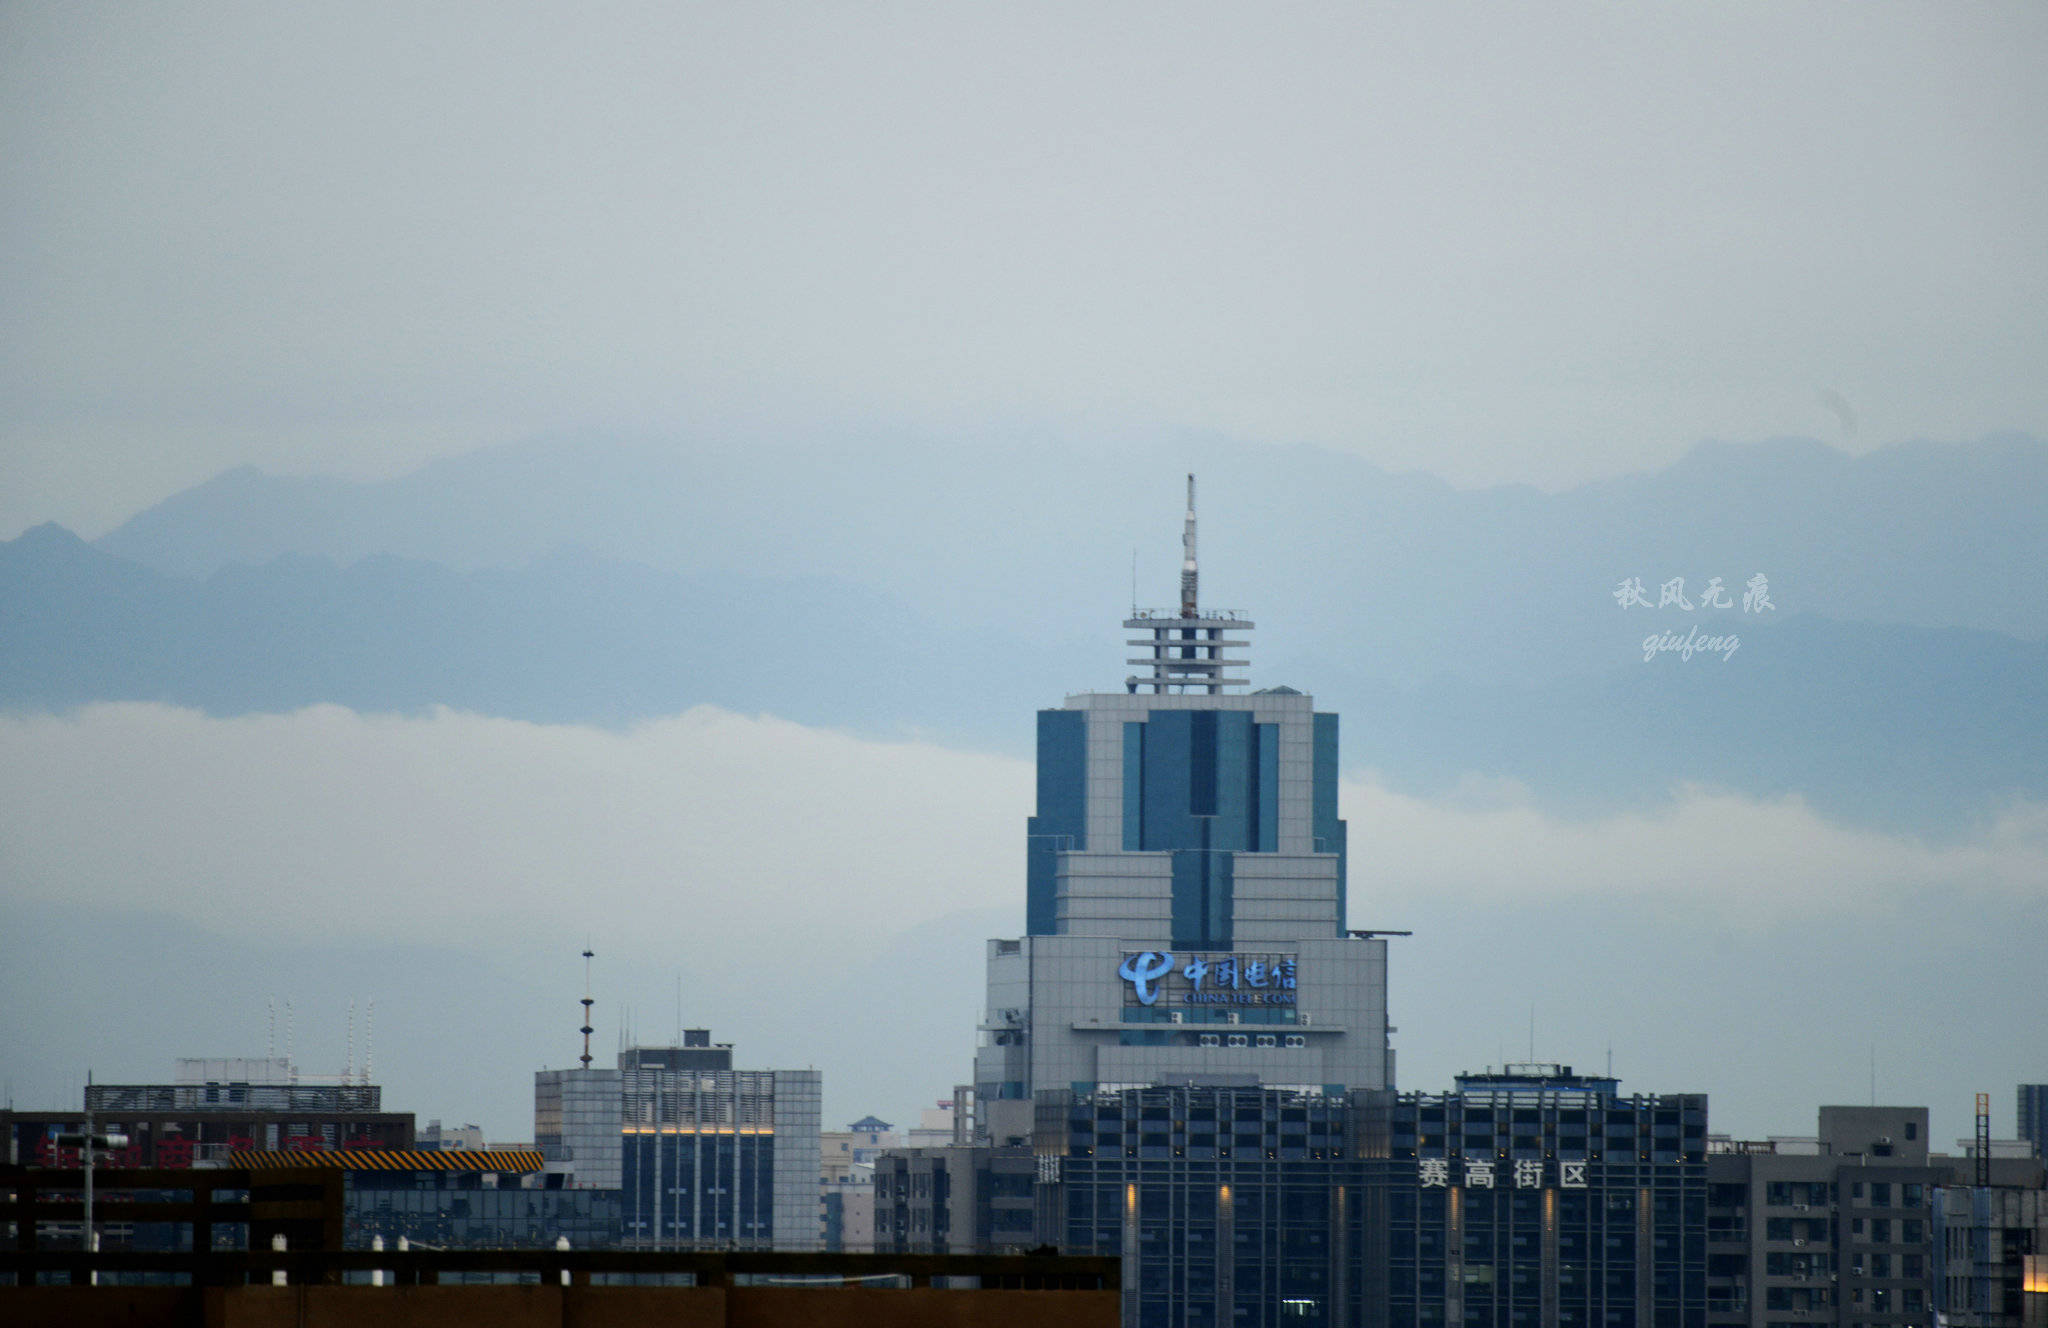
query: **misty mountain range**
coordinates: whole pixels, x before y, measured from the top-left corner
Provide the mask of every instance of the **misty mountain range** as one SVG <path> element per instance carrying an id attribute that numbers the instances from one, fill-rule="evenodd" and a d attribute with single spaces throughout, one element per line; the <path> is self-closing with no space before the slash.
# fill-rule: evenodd
<path id="1" fill-rule="evenodd" d="M 1051 445 L 1010 449 L 994 467 L 917 441 L 778 454 L 775 445 L 685 450 L 650 441 L 556 437 L 470 454 L 382 483 L 283 478 L 238 469 L 168 500 L 91 544 L 46 525 L 0 547 L 0 707 L 42 711 L 113 699 L 160 700 L 224 715 L 332 702 L 376 712 L 441 706 L 538 721 L 620 725 L 704 703 L 881 735 L 909 735 L 1025 753 L 1032 709 L 1121 682 L 1134 546 L 1140 602 L 1169 599 L 1178 549 L 1180 471 L 1202 474 L 1204 602 L 1253 610 L 1253 685 L 1289 682 L 1345 715 L 1347 764 L 1409 791 L 1442 793 L 1472 774 L 1518 779 L 1546 803 L 1591 813 L 1691 780 L 1767 796 L 1797 793 L 1834 817 L 1941 835 L 2019 796 L 2048 798 L 2048 601 L 2031 579 L 2048 561 L 2048 447 L 2027 438 L 1893 448 L 1856 459 L 1811 442 L 1700 446 L 1670 468 L 1550 495 L 1522 487 L 1466 491 L 1326 452 L 1168 439 L 1135 456 L 1089 457 Z M 1620 607 L 1617 583 L 1685 578 L 1689 599 L 1720 575 L 1733 602 L 1753 574 L 1766 572 L 1774 610 Z M 1741 638 L 1735 654 L 1642 657 L 1645 637 L 1690 629 Z"/>

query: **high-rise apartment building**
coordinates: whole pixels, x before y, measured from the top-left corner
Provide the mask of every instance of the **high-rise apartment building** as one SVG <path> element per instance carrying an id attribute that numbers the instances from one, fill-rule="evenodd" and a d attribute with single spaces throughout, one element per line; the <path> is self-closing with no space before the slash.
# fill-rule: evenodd
<path id="1" fill-rule="evenodd" d="M 977 1128 L 997 1145 L 1029 1142 L 1036 1095 L 1138 1085 L 1291 1086 L 1333 1093 L 1390 1087 L 1393 1076 L 1387 1037 L 1385 940 L 1346 932 L 1348 845 L 1337 809 L 1338 721 L 1301 692 L 1283 685 L 1246 693 L 1248 617 L 1198 604 L 1193 477 L 1189 478 L 1179 610 L 1137 611 L 1125 623 L 1136 667 L 1121 692 L 1079 694 L 1037 716 L 1037 811 L 1028 824 L 1026 936 L 989 942 L 985 1039 L 975 1061 Z"/>

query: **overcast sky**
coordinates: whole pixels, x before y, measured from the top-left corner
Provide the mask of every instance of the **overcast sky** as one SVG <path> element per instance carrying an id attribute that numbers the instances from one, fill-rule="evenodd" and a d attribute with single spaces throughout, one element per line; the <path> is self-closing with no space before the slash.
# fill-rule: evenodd
<path id="1" fill-rule="evenodd" d="M 2048 5 L 1688 4 L 99 5 L 15 2 L 0 24 L 0 539 L 50 519 L 90 536 L 229 466 L 370 477 L 555 427 L 691 432 L 727 420 L 808 437 L 899 428 L 943 439 L 1045 433 L 1100 445 L 1176 430 L 1330 447 L 1465 484 L 1569 484 L 1665 464 L 1700 440 L 1807 435 L 1850 449 L 2048 428 Z M 66 1102 L 95 1054 L 103 1077 L 159 1078 L 173 1055 L 257 1054 L 262 995 L 412 984 L 425 969 L 397 941 L 498 959 L 566 1011 L 487 1002 L 480 977 L 406 989 L 433 1017 L 380 1037 L 397 1107 L 527 1133 L 531 1068 L 559 1063 L 574 992 L 508 959 L 599 931 L 618 1005 L 667 1007 L 677 968 L 691 971 L 690 1016 L 741 1038 L 743 1062 L 826 1067 L 829 1114 L 901 1117 L 968 1071 L 981 931 L 943 939 L 963 965 L 915 996 L 917 930 L 1020 905 L 1028 767 L 934 744 L 886 744 L 704 709 L 620 734 L 461 715 L 365 716 L 333 708 L 242 720 L 116 705 L 0 721 L 0 881 L 17 916 L 100 910 L 75 946 L 0 953 L 0 993 L 53 1014 L 0 1029 L 0 1070 L 27 1107 Z M 1962 1132 L 1969 1093 L 2048 1076 L 2039 1045 L 1980 1017 L 2044 994 L 2036 939 L 2048 882 L 2048 821 L 2018 804 L 1933 846 L 1832 825 L 1806 808 L 1693 789 L 1664 810 L 1566 823 L 1503 787 L 1427 802 L 1383 790 L 1347 727 L 1356 925 L 1415 925 L 1392 977 L 1404 1088 L 1433 1088 L 1518 1046 L 1525 1014 L 1544 1024 L 1536 1051 L 1588 1064 L 1610 1047 L 1631 1088 L 1715 1091 L 1717 1129 L 1798 1134 L 1820 1101 L 1859 1101 L 1878 1043 L 1883 1094 L 1936 1106 L 1938 1141 Z M 258 976 L 239 967 L 92 1005 L 120 916 L 254 963 L 280 946 L 356 946 Z M 748 937 L 775 921 L 810 1005 L 764 1001 Z M 901 1060 L 860 1055 L 834 1020 L 862 990 L 884 994 L 862 1016 Z M 95 1046 L 54 1030 L 63 1011 L 94 1010 Z M 1096 680 L 1050 678 L 1043 703 Z"/>
<path id="2" fill-rule="evenodd" d="M 1665 462 L 1698 439 L 1804 434 L 1855 447 L 2048 427 L 2047 10 L 2038 5 L 534 5 L 12 5 L 0 10 L 0 175 L 7 242 L 0 263 L 0 536 L 51 518 L 91 533 L 230 464 L 368 475 L 559 423 L 860 420 L 962 432 L 995 418 L 1112 440 L 1122 428 L 1200 426 L 1256 441 L 1314 441 L 1470 484 L 1517 479 L 1550 486 Z"/>

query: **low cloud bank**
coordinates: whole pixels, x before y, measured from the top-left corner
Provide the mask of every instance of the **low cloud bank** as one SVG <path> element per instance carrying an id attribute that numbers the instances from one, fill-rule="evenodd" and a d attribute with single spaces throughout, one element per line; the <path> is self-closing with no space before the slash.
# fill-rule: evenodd
<path id="1" fill-rule="evenodd" d="M 1340 799 L 1350 824 L 1352 897 L 1354 914 L 1369 908 L 1377 925 L 1396 926 L 1381 912 L 1454 899 L 1478 906 L 1629 899 L 1666 909 L 1673 920 L 1749 929 L 1820 922 L 1842 911 L 1896 906 L 1929 895 L 1954 895 L 1961 906 L 1972 896 L 2008 902 L 2026 898 L 2048 900 L 2048 806 L 2018 802 L 1973 832 L 1944 843 L 1845 827 L 1825 819 L 1796 797 L 1768 800 L 1695 786 L 1684 787 L 1665 808 L 1578 821 L 1539 811 L 1526 790 L 1509 783 L 1472 783 L 1457 796 L 1439 801 L 1403 795 L 1367 778 L 1345 782 Z"/>
<path id="2" fill-rule="evenodd" d="M 622 1031 L 664 1040 L 678 1023 L 713 1027 L 751 1065 L 816 1065 L 827 1074 L 829 1115 L 902 1114 L 968 1075 L 981 990 L 979 938 L 1022 928 L 1024 822 L 1034 796 L 1030 763 L 911 742 L 881 742 L 703 707 L 620 733 L 441 712 L 395 717 L 327 708 L 223 720 L 156 704 L 107 704 L 60 716 L 0 716 L 0 876 L 17 930 L 0 943 L 0 989 L 42 1017 L 0 1037 L 0 1058 L 24 1104 L 69 1099 L 90 1055 L 104 1080 L 156 1078 L 172 1056 L 260 1052 L 269 1000 L 298 998 L 304 1058 L 339 1065 L 345 1004 L 377 997 L 392 1100 L 519 1134 L 530 1110 L 529 1069 L 570 1063 L 584 944 L 598 950 L 599 1057 Z M 2048 1072 L 1972 1022 L 1972 1006 L 2041 982 L 2027 927 L 2048 895 L 2048 808 L 2024 804 L 1945 844 L 1839 827 L 1794 798 L 1770 802 L 1694 787 L 1655 810 L 1574 822 L 1539 810 L 1527 789 L 1478 781 L 1447 799 L 1410 798 L 1366 777 L 1342 786 L 1351 844 L 1351 925 L 1416 930 L 1396 947 L 1391 978 L 1404 1088 L 1447 1088 L 1452 1074 L 1526 1053 L 1592 1065 L 1607 1051 L 1638 1090 L 1715 1092 L 1717 1129 L 1800 1132 L 1820 1100 L 1859 1100 L 1875 1046 L 1890 1094 L 1939 1106 L 1949 1085 L 2012 1082 Z M 62 1014 L 107 1031 L 87 1050 L 33 1031 Z"/>

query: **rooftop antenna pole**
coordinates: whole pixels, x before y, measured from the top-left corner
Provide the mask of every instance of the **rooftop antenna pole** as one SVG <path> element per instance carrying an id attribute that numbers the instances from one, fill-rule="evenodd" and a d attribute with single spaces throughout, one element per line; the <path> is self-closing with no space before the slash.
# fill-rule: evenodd
<path id="1" fill-rule="evenodd" d="M 287 1065 L 287 1081 L 294 1084 L 297 1082 L 297 1072 L 294 1060 L 294 1041 L 295 1015 L 293 1001 L 288 997 L 285 1004 L 286 1016 L 286 1030 L 285 1049 Z"/>
<path id="2" fill-rule="evenodd" d="M 268 1016 L 268 1036 L 266 1054 L 267 1058 L 274 1061 L 276 1054 L 276 1036 L 277 1032 L 276 1013 L 276 1000 L 274 995 L 267 998 Z"/>
<path id="3" fill-rule="evenodd" d="M 594 952 L 587 947 L 582 953 L 585 963 L 586 991 L 581 1003 L 583 1007 L 583 1019 L 580 1031 L 583 1038 L 583 1049 L 580 1061 L 583 1070 L 588 1071 L 593 1060 L 590 1050 L 590 1037 L 593 1031 L 591 1024 L 591 1010 L 593 1003 L 590 984 L 590 968 Z"/>
<path id="4" fill-rule="evenodd" d="M 362 1068 L 361 1084 L 368 1087 L 372 1080 L 372 1068 L 374 1037 L 374 1020 L 375 1000 L 371 997 L 368 1002 L 365 1036 L 365 1057 Z"/>
<path id="5" fill-rule="evenodd" d="M 343 1079 L 344 1084 L 353 1083 L 355 1071 L 354 1052 L 356 1007 L 355 1000 L 351 997 L 347 1012 L 346 1055 Z"/>
<path id="6" fill-rule="evenodd" d="M 1187 503 L 1183 539 L 1184 553 L 1181 577 L 1181 617 L 1188 619 L 1198 618 L 1198 572 L 1197 568 L 1195 476 L 1191 473 L 1187 477 Z"/>

